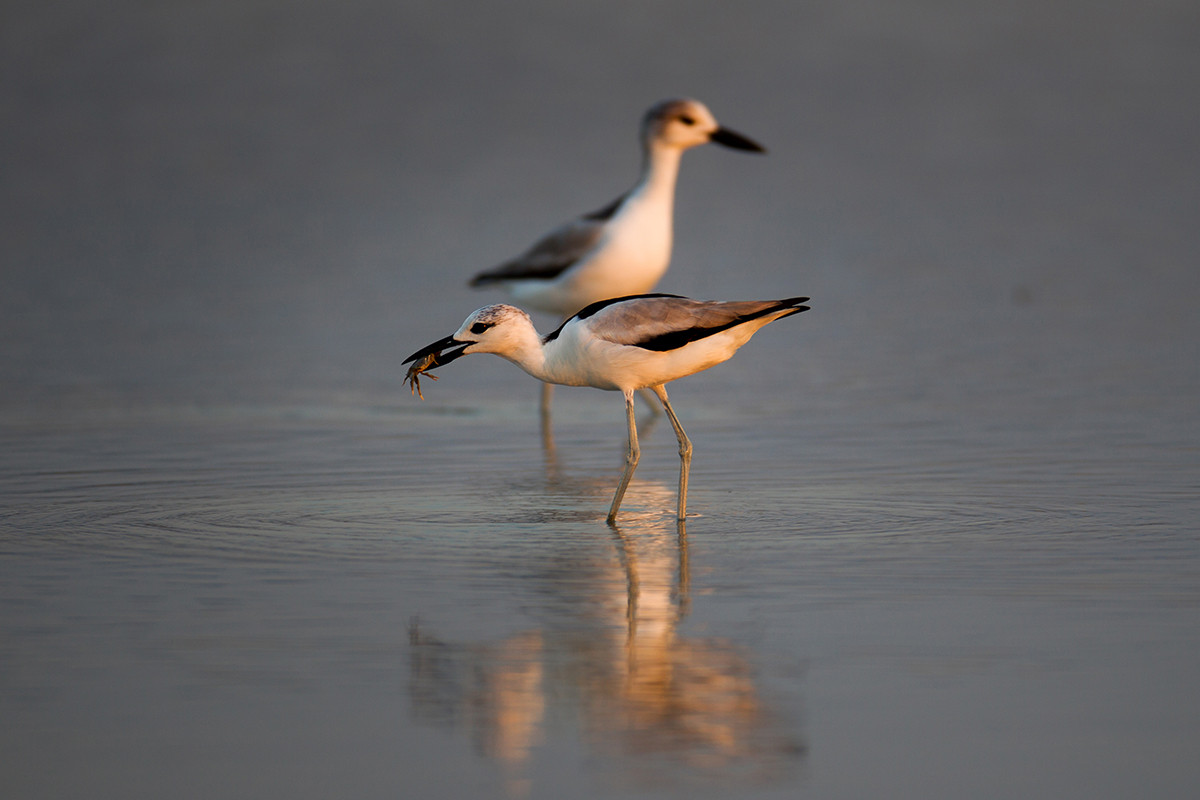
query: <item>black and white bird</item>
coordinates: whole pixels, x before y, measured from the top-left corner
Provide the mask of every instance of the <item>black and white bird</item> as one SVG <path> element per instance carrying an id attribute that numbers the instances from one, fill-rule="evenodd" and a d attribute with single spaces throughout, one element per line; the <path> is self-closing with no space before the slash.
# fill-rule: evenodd
<path id="1" fill-rule="evenodd" d="M 416 362 L 407 373 L 416 393 L 420 374 L 470 353 L 493 353 L 513 363 L 533 377 L 550 384 L 592 387 L 624 393 L 628 430 L 628 448 L 625 466 L 606 519 L 613 523 L 640 456 L 633 400 L 634 391 L 648 387 L 659 399 L 676 433 L 681 461 L 678 497 L 678 519 L 685 517 L 692 446 L 669 401 L 664 384 L 726 361 L 762 327 L 778 319 L 808 310 L 806 296 L 773 301 L 699 301 L 673 295 L 647 294 L 599 301 L 584 308 L 547 335 L 540 337 L 526 312 L 507 304 L 488 305 L 470 314 L 456 332 L 417 351 L 403 362 Z"/>
<path id="2" fill-rule="evenodd" d="M 681 156 L 686 149 L 711 142 L 742 151 L 766 152 L 759 144 L 719 124 L 705 105 L 691 98 L 661 101 L 646 111 L 641 124 L 642 165 L 639 179 L 632 189 L 599 210 L 584 215 L 557 228 L 515 258 L 476 275 L 469 283 L 474 287 L 498 286 L 506 291 L 514 302 L 531 309 L 551 313 L 563 319 L 595 301 L 653 291 L 668 268 L 672 251 L 674 194 Z M 549 389 L 542 397 L 543 414 L 548 411 Z"/>
<path id="3" fill-rule="evenodd" d="M 641 125 L 643 160 L 640 178 L 631 190 L 599 210 L 584 215 L 552 231 L 519 256 L 472 278 L 472 287 L 501 286 L 522 306 L 559 315 L 562 319 L 591 303 L 610 298 L 652 291 L 668 268 L 672 249 L 673 203 L 680 160 L 684 150 L 710 142 L 745 151 L 766 152 L 758 143 L 719 125 L 707 106 L 690 98 L 658 102 L 646 112 Z"/>

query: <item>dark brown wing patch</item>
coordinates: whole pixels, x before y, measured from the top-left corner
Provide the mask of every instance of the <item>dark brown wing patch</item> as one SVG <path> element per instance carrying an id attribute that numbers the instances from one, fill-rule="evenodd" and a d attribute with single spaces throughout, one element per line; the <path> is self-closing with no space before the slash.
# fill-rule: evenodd
<path id="1" fill-rule="evenodd" d="M 623 198 L 619 198 L 614 206 L 605 208 L 562 226 L 541 239 L 521 255 L 494 268 L 480 273 L 470 280 L 469 286 L 476 287 L 513 280 L 552 280 L 583 258 L 594 248 L 604 235 L 604 224 L 609 217 L 604 215 L 614 213 Z"/>

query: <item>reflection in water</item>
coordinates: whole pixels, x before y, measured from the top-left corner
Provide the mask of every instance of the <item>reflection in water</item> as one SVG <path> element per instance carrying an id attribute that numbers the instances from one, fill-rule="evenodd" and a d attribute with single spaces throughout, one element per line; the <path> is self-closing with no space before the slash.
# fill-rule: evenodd
<path id="1" fill-rule="evenodd" d="M 554 616 L 538 629 L 518 633 L 495 645 L 444 644 L 415 620 L 410 629 L 412 668 L 411 693 L 418 716 L 468 731 L 479 750 L 502 765 L 508 774 L 510 794 L 521 795 L 529 790 L 531 756 L 547 737 L 548 720 L 577 718 L 586 744 L 600 755 L 621 760 L 621 779 L 641 783 L 653 781 L 675 780 L 728 779 L 768 782 L 783 777 L 803 756 L 804 746 L 760 697 L 751 665 L 743 649 L 721 639 L 682 636 L 677 628 L 689 609 L 690 574 L 685 524 L 659 515 L 613 528 L 615 557 L 589 566 L 585 596 L 552 605 Z M 547 707 L 567 703 L 570 714 L 552 714 Z M 664 486 L 645 487 L 669 494 Z"/>
<path id="2" fill-rule="evenodd" d="M 463 728 L 471 734 L 478 750 L 497 761 L 507 770 L 510 795 L 524 795 L 529 787 L 522 770 L 529 760 L 533 747 L 541 742 L 546 707 L 544 647 L 541 631 L 523 632 L 497 645 L 476 647 L 455 647 L 438 641 L 414 622 L 409 631 L 412 648 L 412 691 L 416 716 Z"/>

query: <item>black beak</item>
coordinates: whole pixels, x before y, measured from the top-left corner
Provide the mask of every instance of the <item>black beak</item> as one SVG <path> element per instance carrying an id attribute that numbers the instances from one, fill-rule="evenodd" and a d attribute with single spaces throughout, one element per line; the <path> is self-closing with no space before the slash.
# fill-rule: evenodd
<path id="1" fill-rule="evenodd" d="M 748 138 L 729 129 L 722 127 L 710 134 L 710 141 L 717 143 L 729 148 L 753 152 L 766 153 L 765 148 Z"/>
<path id="2" fill-rule="evenodd" d="M 426 346 L 408 357 L 401 363 L 406 364 L 431 355 L 435 356 L 433 363 L 428 369 L 445 365 L 465 354 L 465 349 L 474 342 L 464 342 L 454 339 L 452 335 Z M 458 346 L 458 350 L 448 350 L 450 348 Z"/>

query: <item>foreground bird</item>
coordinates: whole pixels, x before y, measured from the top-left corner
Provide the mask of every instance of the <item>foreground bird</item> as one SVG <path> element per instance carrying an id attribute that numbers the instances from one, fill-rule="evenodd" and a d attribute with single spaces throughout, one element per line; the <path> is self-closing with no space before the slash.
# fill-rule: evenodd
<path id="1" fill-rule="evenodd" d="M 686 149 L 712 142 L 734 149 L 762 153 L 766 151 L 755 142 L 720 125 L 706 106 L 690 98 L 658 102 L 645 113 L 641 125 L 642 164 L 640 177 L 632 189 L 609 204 L 557 228 L 515 258 L 475 276 L 469 283 L 474 287 L 499 285 L 518 303 L 536 310 L 552 313 L 563 319 L 591 303 L 615 297 L 651 292 L 669 267 L 672 247 L 673 203 L 680 158 Z M 542 395 L 542 414 L 548 413 L 550 394 L 548 385 Z"/>
<path id="2" fill-rule="evenodd" d="M 455 334 L 428 345 L 407 358 L 403 363 L 417 362 L 407 372 L 415 393 L 419 391 L 419 375 L 470 353 L 494 353 L 514 363 L 533 377 L 550 384 L 592 387 L 624 393 L 628 430 L 628 450 L 625 466 L 606 520 L 613 523 L 640 456 L 633 400 L 634 391 L 647 387 L 657 395 L 676 433 L 681 461 L 677 517 L 684 520 L 692 446 L 668 399 L 664 384 L 726 361 L 762 327 L 775 320 L 808 310 L 806 296 L 773 301 L 710 302 L 663 294 L 646 294 L 600 301 L 585 307 L 545 337 L 539 336 L 526 312 L 505 304 L 488 305 L 470 314 Z"/>

